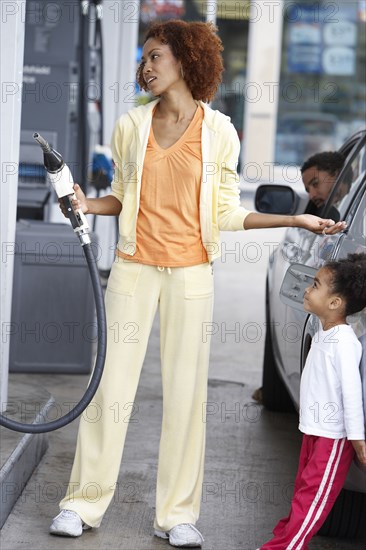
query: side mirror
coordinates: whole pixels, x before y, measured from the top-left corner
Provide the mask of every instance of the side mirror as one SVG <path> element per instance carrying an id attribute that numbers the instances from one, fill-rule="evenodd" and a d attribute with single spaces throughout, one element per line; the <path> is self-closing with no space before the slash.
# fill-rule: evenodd
<path id="1" fill-rule="evenodd" d="M 317 269 L 306 265 L 294 263 L 288 267 L 280 290 L 280 298 L 282 302 L 289 306 L 301 311 L 304 311 L 303 304 L 305 289 L 313 283 Z"/>
<path id="2" fill-rule="evenodd" d="M 261 213 L 274 214 L 291 215 L 295 213 L 299 202 L 299 197 L 292 188 L 284 185 L 278 185 L 264 184 L 266 185 L 261 185 L 257 188 L 255 196 L 255 207 L 257 211 Z"/>

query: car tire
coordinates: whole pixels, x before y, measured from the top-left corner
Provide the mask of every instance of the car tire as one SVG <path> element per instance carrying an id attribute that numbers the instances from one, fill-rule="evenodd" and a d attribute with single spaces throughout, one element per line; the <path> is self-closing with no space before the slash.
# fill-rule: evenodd
<path id="1" fill-rule="evenodd" d="M 277 368 L 273 352 L 272 339 L 271 335 L 268 296 L 268 290 L 267 288 L 266 311 L 266 330 L 264 354 L 263 365 L 262 392 L 262 402 L 266 409 L 277 412 L 295 412 L 295 407 L 279 374 Z"/>
<path id="2" fill-rule="evenodd" d="M 366 494 L 364 493 L 342 489 L 334 505 L 325 522 L 318 532 L 319 536 L 340 537 L 345 537 L 349 538 L 362 536 L 366 534 L 366 527 L 365 523 L 366 513 Z"/>

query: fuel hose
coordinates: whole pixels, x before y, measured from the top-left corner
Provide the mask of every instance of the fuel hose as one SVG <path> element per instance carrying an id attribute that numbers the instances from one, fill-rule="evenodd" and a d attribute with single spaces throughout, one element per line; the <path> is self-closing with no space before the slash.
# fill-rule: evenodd
<path id="1" fill-rule="evenodd" d="M 29 424 L 24 423 L 13 420 L 4 415 L 0 415 L 0 425 L 17 432 L 30 433 L 43 433 L 56 430 L 68 424 L 81 415 L 91 401 L 97 390 L 103 373 L 105 359 L 107 338 L 106 333 L 106 320 L 103 291 L 100 280 L 96 259 L 91 244 L 85 244 L 83 249 L 90 273 L 95 301 L 98 330 L 98 340 L 97 351 L 94 369 L 88 386 L 83 396 L 77 405 L 65 415 L 50 422 Z"/>
<path id="2" fill-rule="evenodd" d="M 55 150 L 36 132 L 33 136 L 43 150 L 44 158 L 44 163 L 49 181 L 53 186 L 71 224 L 80 241 L 89 270 L 94 294 L 98 331 L 97 353 L 94 368 L 87 388 L 79 403 L 65 415 L 50 422 L 41 423 L 37 422 L 30 424 L 16 421 L 0 413 L 0 425 L 14 431 L 26 433 L 43 433 L 56 430 L 71 422 L 81 415 L 91 401 L 97 390 L 103 373 L 106 353 L 107 339 L 107 329 L 103 290 L 100 280 L 96 257 L 93 250 L 89 233 L 90 229 L 85 216 L 81 210 L 74 210 L 72 201 L 75 197 L 71 172 L 60 154 Z"/>

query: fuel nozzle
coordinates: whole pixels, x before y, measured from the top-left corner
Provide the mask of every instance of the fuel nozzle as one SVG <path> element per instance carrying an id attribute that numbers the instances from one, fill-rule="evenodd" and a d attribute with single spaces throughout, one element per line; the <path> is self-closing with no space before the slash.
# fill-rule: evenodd
<path id="1" fill-rule="evenodd" d="M 47 172 L 55 173 L 60 171 L 63 167 L 65 163 L 60 153 L 53 149 L 47 141 L 38 133 L 34 131 L 33 137 L 41 147 L 43 151 L 44 163 L 45 169 L 46 167 Z"/>
<path id="2" fill-rule="evenodd" d="M 71 172 L 67 165 L 64 161 L 62 155 L 51 146 L 38 132 L 34 132 L 33 137 L 43 150 L 43 160 L 47 175 L 48 180 L 54 189 L 57 195 L 59 200 L 64 206 L 73 228 L 80 240 L 82 246 L 91 242 L 89 234 L 90 230 L 86 217 L 80 209 L 74 210 L 72 204 L 72 200 L 76 198 L 73 187 L 74 183 Z"/>
<path id="3" fill-rule="evenodd" d="M 45 153 L 46 152 L 50 152 L 51 150 L 51 148 L 49 144 L 39 133 L 35 132 L 33 134 L 33 138 L 37 141 Z"/>

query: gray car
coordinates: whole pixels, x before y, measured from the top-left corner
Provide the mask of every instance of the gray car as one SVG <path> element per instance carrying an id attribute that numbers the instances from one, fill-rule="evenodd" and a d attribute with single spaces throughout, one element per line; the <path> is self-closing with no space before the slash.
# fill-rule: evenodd
<path id="1" fill-rule="evenodd" d="M 347 230 L 335 235 L 316 235 L 306 230 L 293 227 L 287 230 L 282 241 L 270 257 L 266 287 L 266 319 L 267 325 L 264 354 L 262 395 L 264 406 L 273 411 L 287 411 L 299 408 L 299 390 L 301 373 L 314 335 L 317 329 L 317 319 L 303 310 L 302 304 L 305 287 L 309 286 L 316 272 L 327 260 L 345 257 L 352 252 L 366 252 L 366 129 L 352 136 L 340 149 L 347 157 L 345 165 L 336 181 L 322 213 L 323 217 L 347 221 Z M 354 461 L 350 470 L 346 484 L 319 534 L 350 537 L 364 534 L 366 514 L 366 470 Z M 261 185 L 257 190 L 255 199 L 256 209 L 264 213 L 296 214 L 304 212 L 308 203 L 306 192 L 302 195 L 295 193 L 292 188 L 281 185 Z M 364 352 L 360 367 L 363 384 L 364 409 L 366 405 L 366 310 L 347 318 L 363 345 Z"/>

